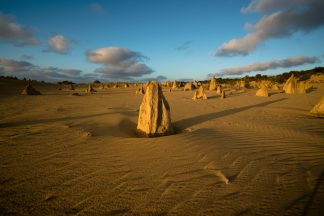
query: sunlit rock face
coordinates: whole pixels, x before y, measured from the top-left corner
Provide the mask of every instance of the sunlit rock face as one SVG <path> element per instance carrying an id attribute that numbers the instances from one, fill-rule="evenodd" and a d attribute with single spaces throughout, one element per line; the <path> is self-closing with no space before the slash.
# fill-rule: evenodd
<path id="1" fill-rule="evenodd" d="M 189 83 L 186 83 L 184 87 L 184 91 L 189 91 L 194 89 L 194 84 L 193 86 L 192 82 L 187 82 Z"/>
<path id="2" fill-rule="evenodd" d="M 262 86 L 256 93 L 256 96 L 261 97 L 268 97 L 269 96 L 268 89 L 266 86 Z"/>
<path id="3" fill-rule="evenodd" d="M 192 99 L 194 100 L 201 99 L 207 99 L 207 97 L 205 93 L 204 89 L 201 85 L 198 90 L 196 90 Z"/>
<path id="4" fill-rule="evenodd" d="M 320 101 L 311 109 L 310 113 L 315 116 L 319 117 L 324 118 L 324 97 L 322 97 Z"/>
<path id="5" fill-rule="evenodd" d="M 171 119 L 170 108 L 168 103 L 164 96 L 161 88 L 157 82 L 150 82 L 148 85 L 140 107 L 137 128 L 137 135 L 147 137 L 152 137 L 168 135 L 173 133 L 173 129 L 171 123 Z"/>
<path id="6" fill-rule="evenodd" d="M 217 89 L 216 80 L 215 76 L 214 75 L 211 79 L 209 87 L 209 90 L 212 91 Z"/>
<path id="7" fill-rule="evenodd" d="M 294 76 L 293 74 L 286 82 L 283 87 L 283 91 L 284 89 L 285 93 L 289 94 L 293 94 L 296 93 L 297 89 L 297 81 Z"/>
<path id="8" fill-rule="evenodd" d="M 221 99 L 225 99 L 226 98 L 225 91 L 226 90 L 222 90 L 221 95 Z"/>

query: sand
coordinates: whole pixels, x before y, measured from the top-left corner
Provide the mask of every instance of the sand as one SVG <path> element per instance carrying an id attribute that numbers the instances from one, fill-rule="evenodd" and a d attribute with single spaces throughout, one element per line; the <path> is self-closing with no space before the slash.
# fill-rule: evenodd
<path id="1" fill-rule="evenodd" d="M 72 96 L 69 90 L 58 91 L 58 85 L 32 84 L 43 94 L 34 96 L 19 95 L 26 83 L 22 81 L 0 79 L 0 215 L 209 215 L 321 215 L 324 211 L 324 127 L 323 120 L 309 115 L 309 111 L 320 99 L 324 93 L 324 84 L 314 84 L 316 89 L 307 94 L 294 94 L 290 95 L 270 92 L 270 98 L 255 97 L 256 89 L 247 89 L 243 91 L 229 91 L 225 100 L 221 100 L 214 91 L 206 91 L 209 100 L 192 101 L 192 92 L 164 89 L 164 94 L 171 108 L 172 121 L 177 129 L 177 134 L 155 138 L 136 138 L 135 133 L 139 109 L 143 96 L 134 94 L 136 88 L 113 88 L 91 94 L 84 93 L 85 86 L 75 86 L 78 97 Z"/>

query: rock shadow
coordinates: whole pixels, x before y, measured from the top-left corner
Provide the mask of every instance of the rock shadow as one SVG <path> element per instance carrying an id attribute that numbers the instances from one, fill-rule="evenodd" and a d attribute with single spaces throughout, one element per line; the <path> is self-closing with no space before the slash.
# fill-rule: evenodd
<path id="1" fill-rule="evenodd" d="M 192 117 L 180 120 L 176 122 L 175 123 L 176 128 L 178 128 L 178 130 L 183 130 L 189 127 L 202 123 L 206 121 L 211 120 L 229 115 L 231 115 L 240 112 L 253 108 L 259 107 L 263 107 L 280 101 L 286 100 L 286 98 L 281 98 L 283 99 L 279 99 L 265 102 L 257 104 L 246 106 L 243 107 L 230 109 L 219 112 L 210 113 L 202 115 Z"/>

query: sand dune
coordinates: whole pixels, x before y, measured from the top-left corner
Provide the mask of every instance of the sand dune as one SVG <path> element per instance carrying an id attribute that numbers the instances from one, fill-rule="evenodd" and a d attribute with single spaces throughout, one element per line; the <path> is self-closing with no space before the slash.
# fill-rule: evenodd
<path id="1" fill-rule="evenodd" d="M 255 96 L 256 90 L 248 89 L 230 94 L 223 100 L 213 91 L 206 91 L 209 100 L 191 100 L 193 92 L 176 89 L 169 93 L 168 88 L 164 89 L 164 94 L 171 108 L 172 121 L 177 133 L 173 135 L 155 138 L 137 138 L 135 134 L 139 108 L 144 95 L 134 94 L 136 87 L 122 88 L 112 88 L 89 94 L 84 93 L 85 86 L 78 87 L 73 91 L 81 93 L 78 97 L 72 96 L 69 90 L 57 90 L 59 86 L 35 83 L 33 84 L 43 95 L 28 96 L 18 95 L 26 83 L 19 81 L 1 81 L 0 86 L 0 214 L 37 215 L 304 215 L 321 215 L 324 211 L 324 127 L 323 120 L 309 115 L 309 111 L 319 100 L 324 93 L 324 84 L 313 84 L 317 88 L 308 94 L 271 94 L 266 98 Z"/>

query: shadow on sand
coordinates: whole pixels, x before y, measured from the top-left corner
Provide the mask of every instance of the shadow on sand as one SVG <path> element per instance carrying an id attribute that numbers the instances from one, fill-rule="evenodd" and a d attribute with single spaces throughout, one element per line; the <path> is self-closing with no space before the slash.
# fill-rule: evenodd
<path id="1" fill-rule="evenodd" d="M 310 195 L 310 197 L 306 205 L 305 206 L 304 210 L 302 214 L 304 216 L 308 215 L 310 207 L 311 207 L 312 203 L 314 200 L 314 199 L 319 191 L 321 184 L 322 182 L 323 184 L 324 176 L 324 169 L 323 169 L 320 176 L 319 177 L 313 190 Z"/>
<path id="2" fill-rule="evenodd" d="M 128 116 L 133 116 L 138 114 L 135 112 L 127 111 L 127 112 L 123 110 L 124 111 L 108 112 L 102 113 L 89 115 L 77 116 L 73 116 L 57 118 L 49 119 L 43 119 L 29 120 L 16 122 L 0 123 L 0 128 L 15 127 L 30 125 L 38 124 L 51 123 L 59 122 L 64 121 L 78 120 L 88 118 L 96 117 L 114 114 L 122 114 Z"/>
<path id="3" fill-rule="evenodd" d="M 268 105 L 274 103 L 281 101 L 286 100 L 286 98 L 281 98 L 283 99 L 279 99 L 265 102 L 257 104 L 246 106 L 238 108 L 229 109 L 224 111 L 211 113 L 206 114 L 192 117 L 185 119 L 180 120 L 176 122 L 175 123 L 175 127 L 179 129 L 177 130 L 183 130 L 194 125 L 202 123 L 206 121 L 230 115 L 247 110 L 252 108 L 259 107 L 263 107 Z"/>

